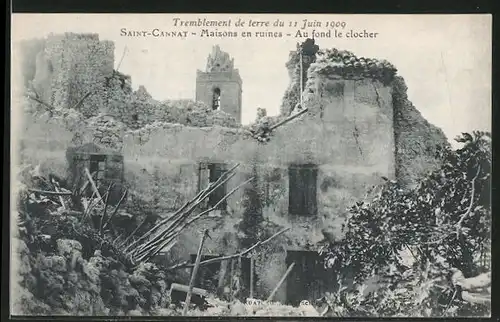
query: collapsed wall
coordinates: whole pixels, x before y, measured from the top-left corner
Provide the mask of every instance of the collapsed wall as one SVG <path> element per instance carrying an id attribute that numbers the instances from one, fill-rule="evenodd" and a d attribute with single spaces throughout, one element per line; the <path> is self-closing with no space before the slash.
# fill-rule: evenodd
<path id="1" fill-rule="evenodd" d="M 216 125 L 227 127 L 239 127 L 237 121 L 229 114 L 222 111 L 215 111 L 210 108 L 204 103 L 186 99 L 159 101 L 154 99 L 144 86 L 140 86 L 136 91 L 132 90 L 130 77 L 116 71 L 114 71 L 113 76 L 107 81 L 107 100 L 106 113 L 111 116 L 122 122 L 131 130 L 138 130 L 154 123 L 168 123 L 179 124 L 197 127 L 204 127 Z"/>
<path id="2" fill-rule="evenodd" d="M 46 38 L 23 41 L 20 45 L 21 53 L 20 62 L 22 66 L 23 79 L 26 93 L 31 99 L 25 106 L 28 113 L 49 111 L 52 117 L 54 112 L 69 113 L 80 113 L 84 119 L 106 115 L 125 125 L 128 130 L 138 129 L 155 122 L 176 123 L 193 126 L 208 126 L 217 125 L 229 127 L 238 127 L 236 120 L 230 115 L 221 111 L 214 111 L 204 104 L 190 100 L 172 100 L 163 102 L 153 99 L 142 85 L 135 92 L 132 88 L 131 77 L 114 70 L 114 43 L 110 41 L 101 41 L 97 34 L 82 34 L 67 33 L 60 35 L 50 35 Z"/>

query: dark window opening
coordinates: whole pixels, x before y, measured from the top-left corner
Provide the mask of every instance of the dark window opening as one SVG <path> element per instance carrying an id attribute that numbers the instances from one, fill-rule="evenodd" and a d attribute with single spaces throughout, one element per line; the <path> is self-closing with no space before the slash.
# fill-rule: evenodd
<path id="1" fill-rule="evenodd" d="M 213 110 L 219 110 L 220 108 L 221 91 L 220 88 L 215 88 L 213 91 L 213 102 L 212 106 Z"/>
<path id="2" fill-rule="evenodd" d="M 325 292 L 331 292 L 337 287 L 334 273 L 330 270 L 325 269 L 324 264 L 324 257 L 320 256 L 317 252 L 311 251 L 287 251 L 286 264 L 288 268 L 293 262 L 295 265 L 287 278 L 286 283 L 287 304 L 292 305 L 298 305 L 303 300 L 307 300 L 312 304 L 317 300 L 324 296 Z"/>
<path id="3" fill-rule="evenodd" d="M 90 197 L 94 192 L 92 187 L 89 183 L 88 172 L 96 184 L 100 194 L 104 196 L 110 184 L 114 184 L 110 191 L 108 203 L 115 205 L 121 197 L 124 191 L 124 156 L 111 150 L 107 150 L 94 143 L 88 143 L 77 147 L 69 147 L 66 152 L 66 156 L 68 164 L 68 182 L 72 190 L 77 190 Z"/>
<path id="4" fill-rule="evenodd" d="M 91 155 L 90 158 L 90 165 L 89 170 L 92 175 L 95 182 L 98 187 L 104 178 L 105 180 L 106 164 L 106 155 Z"/>
<path id="5" fill-rule="evenodd" d="M 208 185 L 208 184 L 216 182 L 227 170 L 226 165 L 219 163 L 201 163 L 199 170 L 199 190 L 204 190 Z M 211 208 L 217 205 L 222 198 L 226 195 L 227 191 L 227 186 L 225 182 L 212 192 L 208 198 L 207 206 Z M 218 205 L 216 209 L 221 210 L 227 209 L 227 201 L 225 200 Z"/>
<path id="6" fill-rule="evenodd" d="M 109 203 L 114 204 L 120 199 L 122 191 L 124 168 L 123 157 L 119 155 L 93 154 L 75 154 L 72 160 L 71 171 L 71 182 L 74 187 L 80 189 L 86 187 L 84 192 L 86 196 L 91 197 L 94 192 L 90 184 L 85 183 L 89 181 L 85 172 L 85 168 L 87 168 L 93 179 L 101 195 L 105 194 L 110 184 L 114 185 L 110 192 Z"/>
<path id="7" fill-rule="evenodd" d="M 316 165 L 306 164 L 308 165 L 291 165 L 289 168 L 289 213 L 293 215 L 317 215 L 317 178 L 318 170 Z"/>

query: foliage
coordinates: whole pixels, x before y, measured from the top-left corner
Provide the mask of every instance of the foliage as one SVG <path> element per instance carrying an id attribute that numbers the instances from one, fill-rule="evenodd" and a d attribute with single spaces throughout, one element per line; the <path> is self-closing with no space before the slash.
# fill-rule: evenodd
<path id="1" fill-rule="evenodd" d="M 432 316 L 456 314 L 479 314 L 476 308 L 462 303 L 450 282 L 450 275 L 458 268 L 467 278 L 490 270 L 489 266 L 491 213 L 490 203 L 491 159 L 490 134 L 482 132 L 475 132 L 471 134 L 465 133 L 456 140 L 465 145 L 456 151 L 445 149 L 441 151 L 442 167 L 429 174 L 414 190 L 406 191 L 400 188 L 396 182 L 388 181 L 370 203 L 358 202 L 350 210 L 350 217 L 344 227 L 345 238 L 322 251 L 327 255 L 326 265 L 337 270 L 344 279 L 352 278 L 356 284 L 361 284 L 370 278 L 378 277 L 382 287 L 368 296 L 361 296 L 357 305 L 347 305 L 360 308 L 357 313 L 372 315 L 395 315 Z M 342 296 L 336 296 L 332 303 L 340 305 Z"/>
<path id="2" fill-rule="evenodd" d="M 257 169 L 254 162 L 252 173 L 253 179 L 245 190 L 245 196 L 243 200 L 243 208 L 244 206 L 243 218 L 240 224 L 240 230 L 245 235 L 241 239 L 241 248 L 247 248 L 256 243 L 259 239 L 259 233 L 261 230 L 260 226 L 263 221 L 262 202 L 259 193 L 257 175 Z"/>

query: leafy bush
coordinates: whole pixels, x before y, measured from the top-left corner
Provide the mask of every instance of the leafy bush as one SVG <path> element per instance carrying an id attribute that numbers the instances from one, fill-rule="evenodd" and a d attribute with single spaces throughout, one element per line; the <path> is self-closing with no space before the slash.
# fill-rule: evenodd
<path id="1" fill-rule="evenodd" d="M 379 315 L 390 316 L 398 315 L 425 316 L 476 314 L 487 314 L 486 308 L 465 304 L 460 300 L 460 296 L 450 281 L 451 276 L 457 269 L 469 278 L 489 270 L 491 219 L 490 194 L 491 180 L 491 157 L 490 134 L 475 131 L 472 135 L 465 133 L 456 140 L 465 145 L 456 151 L 445 149 L 439 153 L 444 166 L 425 177 L 415 189 L 408 191 L 401 189 L 397 183 L 390 181 L 385 184 L 371 202 L 358 202 L 350 210 L 350 217 L 344 227 L 345 239 L 320 251 L 327 256 L 326 265 L 337 270 L 345 281 L 351 279 L 356 285 L 362 285 L 369 279 L 377 278 L 380 288 L 373 292 L 348 292 L 344 290 L 330 297 L 331 306 L 350 308 L 341 314 Z"/>

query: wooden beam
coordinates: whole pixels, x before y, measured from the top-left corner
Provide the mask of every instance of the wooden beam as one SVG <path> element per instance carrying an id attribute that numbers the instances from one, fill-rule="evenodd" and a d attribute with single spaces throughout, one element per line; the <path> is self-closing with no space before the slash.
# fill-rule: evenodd
<path id="1" fill-rule="evenodd" d="M 54 191 L 47 191 L 35 189 L 28 189 L 29 192 L 42 194 L 46 195 L 61 196 L 70 196 L 74 193 L 71 192 L 69 192 L 59 191 L 60 192 Z"/>
<path id="2" fill-rule="evenodd" d="M 180 284 L 176 283 L 172 283 L 170 290 L 170 292 L 174 291 L 178 291 L 186 293 L 189 291 L 189 286 L 187 285 Z M 191 293 L 200 296 L 205 297 L 209 295 L 209 293 L 207 290 L 199 288 L 193 287 Z"/>
<path id="3" fill-rule="evenodd" d="M 191 299 L 191 295 L 193 290 L 196 277 L 200 264 L 201 259 L 201 255 L 203 247 L 205 241 L 208 236 L 208 230 L 204 230 L 199 246 L 197 253 L 197 255 L 194 268 L 192 273 L 188 291 L 186 295 L 186 299 L 184 305 L 183 316 L 186 316 L 188 312 L 189 306 Z"/>
<path id="4" fill-rule="evenodd" d="M 267 301 L 271 301 L 275 295 L 277 291 L 286 279 L 289 274 L 292 270 L 295 264 L 295 262 L 293 262 L 288 268 L 287 270 L 281 279 L 276 286 L 267 299 Z"/>
<path id="5" fill-rule="evenodd" d="M 90 173 L 88 169 L 89 168 L 85 168 L 85 173 L 94 191 L 94 192 L 102 204 L 105 205 L 105 203 L 103 199 L 98 190 L 97 186 Z"/>
<path id="6" fill-rule="evenodd" d="M 254 292 L 254 258 L 252 257 L 250 257 L 250 293 L 249 297 L 251 298 L 254 298 L 253 294 Z"/>
<path id="7" fill-rule="evenodd" d="M 51 180 L 53 185 L 56 192 L 62 192 L 59 189 L 59 184 L 52 178 Z M 63 210 L 66 210 L 67 208 L 64 200 L 62 196 L 60 195 L 58 195 L 59 200 L 62 206 Z"/>
<path id="8" fill-rule="evenodd" d="M 271 131 L 284 124 L 290 121 L 307 112 L 308 110 L 308 108 L 304 108 L 303 110 L 296 114 L 290 116 L 274 125 L 269 128 Z"/>

